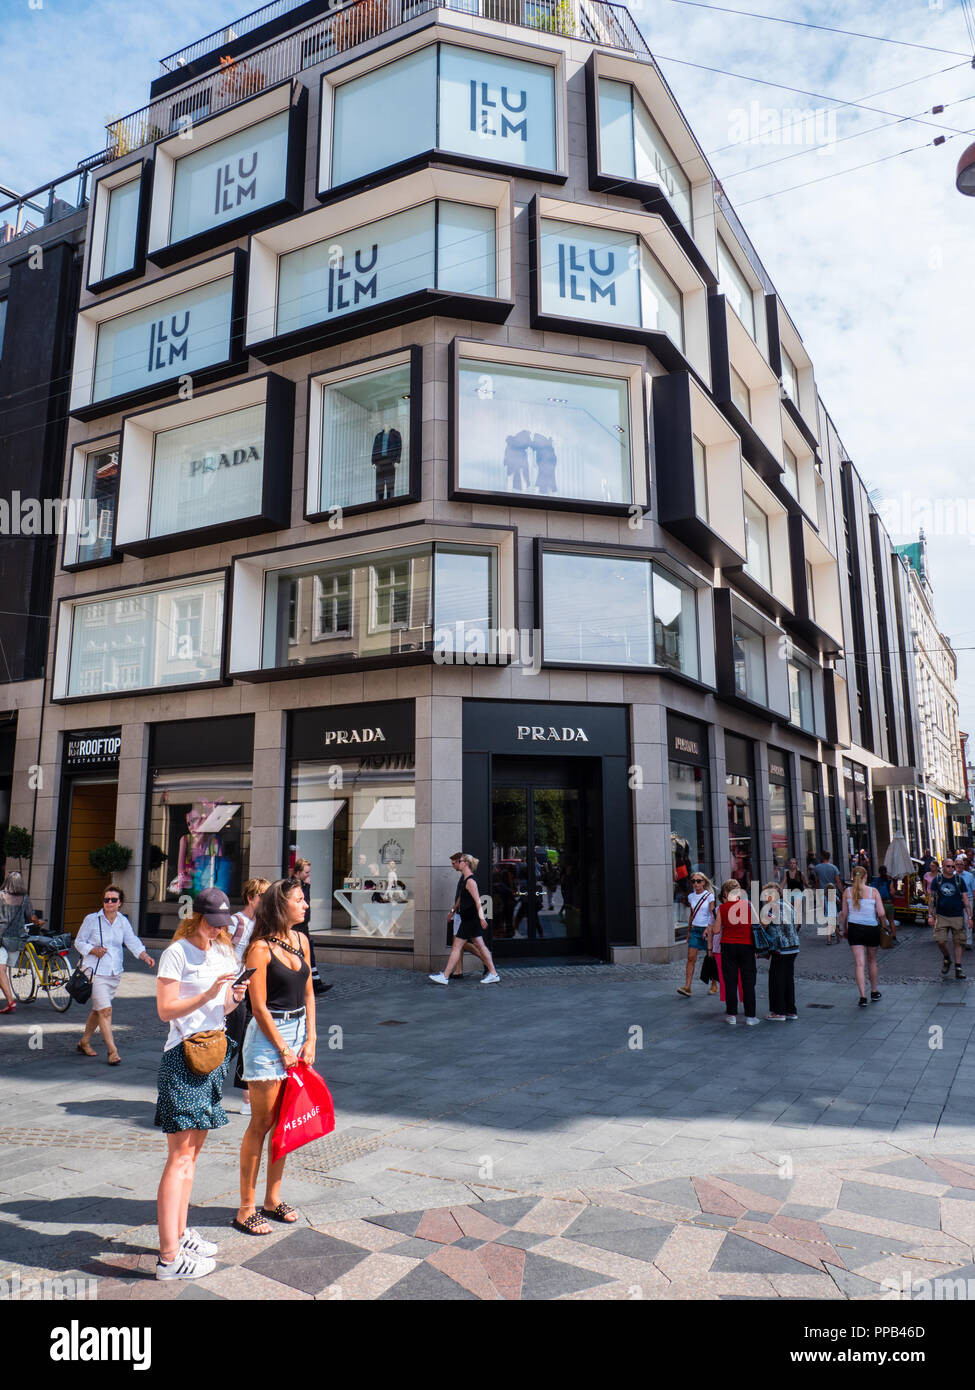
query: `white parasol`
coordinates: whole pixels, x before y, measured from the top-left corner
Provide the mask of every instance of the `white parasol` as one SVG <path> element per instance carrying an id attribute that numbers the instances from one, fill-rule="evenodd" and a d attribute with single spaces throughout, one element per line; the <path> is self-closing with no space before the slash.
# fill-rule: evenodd
<path id="1" fill-rule="evenodd" d="M 915 865 L 909 853 L 907 845 L 903 836 L 895 835 L 892 839 L 883 860 L 890 875 L 893 879 L 903 878 L 915 872 Z"/>

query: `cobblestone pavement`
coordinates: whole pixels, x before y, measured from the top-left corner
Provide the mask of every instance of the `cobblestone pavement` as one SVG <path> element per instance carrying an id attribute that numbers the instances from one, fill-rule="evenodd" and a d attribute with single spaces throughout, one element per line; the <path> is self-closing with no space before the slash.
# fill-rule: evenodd
<path id="1" fill-rule="evenodd" d="M 337 987 L 319 1003 L 319 1066 L 335 1094 L 337 1131 L 290 1159 L 283 1193 L 302 1212 L 299 1224 L 259 1239 L 234 1233 L 237 1146 L 245 1124 L 229 1092 L 230 1124 L 207 1139 L 194 1188 L 193 1223 L 220 1244 L 217 1272 L 195 1285 L 154 1281 L 155 1195 L 165 1144 L 151 1122 L 163 1030 L 154 1013 L 152 973 L 139 966 L 126 974 L 114 1009 L 123 1067 L 110 1069 L 73 1051 L 83 1011 L 58 1016 L 42 998 L 0 1021 L 0 1276 L 95 1279 L 98 1299 L 247 1298 L 399 1299 L 886 1298 L 922 1279 L 975 1279 L 975 1052 L 969 1046 L 975 1021 L 967 983 L 942 980 L 929 934 L 906 928 L 901 947 L 882 956 L 882 1001 L 858 1010 L 847 948 L 810 940 L 800 956 L 799 1022 L 727 1029 L 720 1004 L 699 985 L 690 1001 L 675 994 L 682 966 L 508 968 L 501 986 L 482 989 L 474 977 L 438 990 L 421 975 L 346 967 L 328 970 Z"/>

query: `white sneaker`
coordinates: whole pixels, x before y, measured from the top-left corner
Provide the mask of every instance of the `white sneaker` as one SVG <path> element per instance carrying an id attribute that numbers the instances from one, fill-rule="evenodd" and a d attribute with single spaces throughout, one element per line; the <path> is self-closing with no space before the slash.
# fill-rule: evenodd
<path id="1" fill-rule="evenodd" d="M 760 1021 L 757 1017 L 746 1017 L 745 1022 L 746 1026 L 757 1026 Z"/>
<path id="2" fill-rule="evenodd" d="M 428 978 L 433 982 L 445 986 L 449 984 L 449 980 L 443 972 L 428 975 Z"/>
<path id="3" fill-rule="evenodd" d="M 251 1116 L 251 1103 L 249 1099 L 242 1100 L 239 1113 L 245 1116 Z"/>
<path id="4" fill-rule="evenodd" d="M 499 974 L 495 972 L 493 972 L 483 976 L 480 982 L 482 984 L 490 984 L 499 983 L 501 978 Z"/>
<path id="5" fill-rule="evenodd" d="M 216 1261 L 208 1257 L 195 1255 L 180 1247 L 174 1260 L 167 1263 L 159 1259 L 156 1266 L 155 1274 L 156 1280 L 175 1279 L 194 1279 L 203 1277 L 213 1272 L 216 1267 Z"/>
<path id="6" fill-rule="evenodd" d="M 737 1020 L 735 1015 L 731 1015 L 725 1014 L 724 1017 L 725 1022 L 730 1026 L 736 1026 Z"/>
<path id="7" fill-rule="evenodd" d="M 219 1247 L 216 1243 L 205 1240 L 198 1231 L 193 1228 L 186 1228 L 179 1247 L 197 1256 L 212 1257 L 216 1255 Z"/>

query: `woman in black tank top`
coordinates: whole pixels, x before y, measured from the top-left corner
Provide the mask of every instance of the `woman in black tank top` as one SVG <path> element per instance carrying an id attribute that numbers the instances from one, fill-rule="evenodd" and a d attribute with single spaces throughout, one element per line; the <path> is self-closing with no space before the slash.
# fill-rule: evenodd
<path id="1" fill-rule="evenodd" d="M 298 1214 L 281 1199 L 280 1189 L 285 1159 L 269 1164 L 262 1210 L 256 1208 L 256 1186 L 264 1142 L 275 1127 L 278 1104 L 287 1072 L 299 1059 L 312 1066 L 315 1054 L 315 1011 L 308 942 L 296 929 L 304 921 L 306 906 L 301 884 L 296 878 L 273 882 L 260 899 L 244 964 L 255 971 L 248 984 L 253 1015 L 245 1037 L 243 1075 L 251 1096 L 251 1118 L 241 1144 L 241 1203 L 233 1225 L 244 1233 L 257 1236 L 271 1233 L 270 1220 L 294 1224 Z"/>
<path id="2" fill-rule="evenodd" d="M 454 904 L 447 922 L 452 925 L 454 935 L 448 962 L 441 973 L 429 975 L 429 980 L 445 986 L 456 967 L 466 946 L 470 945 L 480 957 L 486 968 L 480 984 L 491 984 L 500 982 L 491 954 L 485 943 L 483 934 L 488 928 L 481 901 L 479 888 L 474 873 L 479 861 L 471 855 L 459 852 L 451 857 L 451 867 L 461 873 Z"/>

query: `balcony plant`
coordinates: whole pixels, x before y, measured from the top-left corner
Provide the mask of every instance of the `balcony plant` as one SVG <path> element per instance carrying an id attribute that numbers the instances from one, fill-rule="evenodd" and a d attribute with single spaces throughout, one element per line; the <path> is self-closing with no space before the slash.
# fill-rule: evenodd
<path id="1" fill-rule="evenodd" d="M 542 7 L 530 7 L 528 11 L 528 21 L 530 26 L 542 31 L 569 38 L 575 34 L 575 20 L 572 0 L 556 0 L 556 3 Z"/>
<path id="2" fill-rule="evenodd" d="M 340 12 L 335 18 L 332 30 L 336 52 L 353 46 L 385 31 L 390 26 L 390 17 L 386 0 L 360 0 Z"/>
<path id="3" fill-rule="evenodd" d="M 112 841 L 89 851 L 89 862 L 94 869 L 109 881 L 115 874 L 124 872 L 129 866 L 133 851 L 116 841 Z"/>
<path id="4" fill-rule="evenodd" d="M 23 872 L 23 860 L 31 861 L 33 848 L 33 841 L 30 832 L 24 827 L 12 825 L 6 831 L 3 843 L 3 851 L 5 859 L 17 858 L 18 862 L 18 872 Z"/>
<path id="5" fill-rule="evenodd" d="M 251 64 L 234 59 L 228 55 L 220 57 L 221 76 L 216 89 L 218 104 L 225 105 L 241 100 L 262 90 L 266 84 L 266 78 L 260 70 Z"/>

